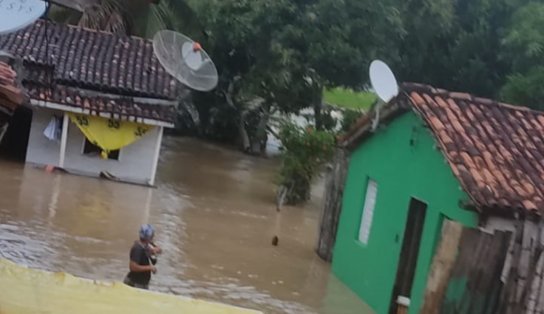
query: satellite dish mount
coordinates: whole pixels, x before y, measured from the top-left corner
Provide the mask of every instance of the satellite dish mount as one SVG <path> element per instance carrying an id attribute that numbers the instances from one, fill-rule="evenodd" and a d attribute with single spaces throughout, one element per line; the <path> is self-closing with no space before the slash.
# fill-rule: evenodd
<path id="1" fill-rule="evenodd" d="M 168 73 L 185 85 L 193 89 L 200 91 L 209 91 L 215 88 L 218 82 L 218 74 L 215 65 L 200 44 L 181 34 L 168 30 L 161 30 L 153 37 L 153 44 L 154 52 L 159 61 Z"/>
<path id="2" fill-rule="evenodd" d="M 381 102 L 388 103 L 392 99 L 398 95 L 399 91 L 398 84 L 396 79 L 393 73 L 389 67 L 386 63 L 380 60 L 375 60 L 370 64 L 369 71 L 369 75 L 372 87 L 378 96 L 381 101 L 377 101 L 375 109 L 376 114 L 372 124 L 372 131 L 375 131 L 378 126 L 380 117 L 380 112 Z"/>

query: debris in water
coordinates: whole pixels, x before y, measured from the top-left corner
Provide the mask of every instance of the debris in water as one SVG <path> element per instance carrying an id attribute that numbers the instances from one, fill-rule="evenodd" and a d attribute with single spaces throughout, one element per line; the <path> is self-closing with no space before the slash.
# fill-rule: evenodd
<path id="1" fill-rule="evenodd" d="M 279 241 L 279 240 L 278 236 L 274 236 L 272 240 L 272 244 L 273 246 L 277 246 Z"/>

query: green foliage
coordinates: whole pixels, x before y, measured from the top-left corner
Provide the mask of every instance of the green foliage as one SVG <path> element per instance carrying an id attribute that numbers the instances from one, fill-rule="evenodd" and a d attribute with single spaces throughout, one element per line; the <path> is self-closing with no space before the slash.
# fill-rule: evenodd
<path id="1" fill-rule="evenodd" d="M 324 101 L 328 104 L 334 106 L 342 108 L 362 110 L 368 110 L 376 99 L 376 94 L 369 92 L 360 92 L 354 91 L 350 89 L 338 87 L 337 88 L 325 89 L 323 96 Z"/>
<path id="2" fill-rule="evenodd" d="M 531 107 L 536 109 L 543 110 L 544 108 L 542 101 L 544 94 L 542 87 L 544 84 L 544 4 L 534 2 L 526 5 L 518 9 L 513 15 L 509 26 L 504 37 L 502 55 L 505 60 L 509 60 L 511 65 L 513 74 L 509 75 L 506 83 L 501 90 L 501 98 L 506 101 Z"/>
<path id="3" fill-rule="evenodd" d="M 509 76 L 508 81 L 502 89 L 501 92 L 501 97 L 506 101 L 515 104 L 525 105 L 540 110 L 544 110 L 544 104 L 542 100 L 544 99 L 544 88 L 542 88 L 544 81 L 544 66 L 539 66 L 529 71 L 525 74 L 516 74 Z"/>
<path id="4" fill-rule="evenodd" d="M 356 110 L 355 110 L 348 109 L 343 111 L 343 118 L 341 122 L 341 128 L 340 132 L 343 133 L 347 132 L 351 129 L 354 124 L 363 114 L 363 112 Z"/>
<path id="5" fill-rule="evenodd" d="M 171 29 L 180 31 L 196 39 L 202 39 L 202 28 L 193 11 L 184 0 L 164 0 L 158 1 L 158 4 L 153 4 L 146 0 L 100 0 L 98 6 L 90 5 L 86 5 L 85 2 L 91 3 L 95 1 L 89 1 L 81 0 L 83 12 L 72 9 L 65 8 L 57 5 L 52 5 L 49 17 L 53 20 L 58 22 L 81 25 L 89 28 L 150 38 L 158 31 L 164 29 Z"/>
<path id="6" fill-rule="evenodd" d="M 529 0 L 442 0 L 438 1 L 422 0 L 409 0 L 406 5 L 399 4 L 402 9 L 406 34 L 400 43 L 400 59 L 396 62 L 394 67 L 401 81 L 412 81 L 430 84 L 451 90 L 470 92 L 480 96 L 497 97 L 500 89 L 511 72 L 508 60 L 501 58 L 502 37 L 509 23 L 513 12 Z"/>
<path id="7" fill-rule="evenodd" d="M 544 4 L 534 2 L 522 7 L 513 14 L 511 22 L 503 41 L 504 48 L 503 56 L 511 60 L 512 66 L 514 71 L 528 71 L 536 64 L 543 64 L 544 52 Z"/>
<path id="8" fill-rule="evenodd" d="M 202 21 L 210 38 L 212 56 L 227 78 L 241 73 L 244 87 L 261 97 L 273 99 L 284 112 L 295 112 L 312 104 L 317 99 L 321 99 L 322 86 L 348 86 L 359 87 L 363 85 L 366 65 L 376 51 L 386 54 L 390 46 L 382 36 L 395 31 L 395 24 L 381 21 L 381 16 L 392 8 L 367 0 L 347 0 L 343 1 L 329 0 L 308 1 L 298 0 L 280 0 L 271 2 L 264 0 L 243 1 L 237 0 L 209 1 L 207 7 L 203 4 L 199 9 Z M 392 30 L 376 35 L 376 27 L 384 24 L 383 29 Z M 377 14 L 364 15 L 360 12 L 373 12 Z"/>
<path id="9" fill-rule="evenodd" d="M 208 37 L 206 48 L 217 66 L 220 74 L 219 84 L 214 94 L 217 99 L 214 103 L 226 102 L 234 109 L 232 119 L 238 119 L 248 132 L 250 139 L 258 138 L 268 111 L 283 113 L 297 113 L 304 108 L 321 106 L 323 87 L 346 86 L 360 88 L 365 84 L 366 65 L 376 53 L 388 54 L 393 46 L 383 35 L 394 34 L 401 23 L 393 18 L 382 20 L 384 14 L 396 15 L 392 6 L 368 0 L 316 0 L 312 1 L 300 0 L 225 0 L 221 1 L 209 0 L 195 4 L 195 9 Z M 314 119 L 319 127 L 330 128 L 335 122 L 326 111 Z M 246 121 L 257 110 L 260 121 Z M 257 101 L 262 108 L 254 108 Z M 196 107 L 206 107 L 198 103 Z M 382 29 L 381 35 L 375 32 Z"/>
<path id="10" fill-rule="evenodd" d="M 280 139 L 282 143 L 282 167 L 280 172 L 281 176 L 281 185 L 287 188 L 287 202 L 291 204 L 299 203 L 309 199 L 310 193 L 310 188 L 313 178 L 318 174 L 322 167 L 332 156 L 334 150 L 335 140 L 334 136 L 330 133 L 325 131 L 318 131 L 310 127 L 305 129 L 292 124 L 288 123 L 284 124 L 280 132 Z"/>

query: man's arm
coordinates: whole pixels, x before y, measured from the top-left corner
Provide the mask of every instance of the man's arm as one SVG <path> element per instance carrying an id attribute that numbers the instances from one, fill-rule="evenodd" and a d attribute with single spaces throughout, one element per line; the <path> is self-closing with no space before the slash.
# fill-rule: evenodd
<path id="1" fill-rule="evenodd" d="M 146 254 L 143 248 L 134 246 L 131 250 L 130 253 L 130 258 L 129 267 L 130 271 L 135 272 L 146 272 L 150 271 L 154 273 L 156 272 L 156 268 L 152 265 L 141 265 L 137 262 Z"/>
<path id="2" fill-rule="evenodd" d="M 150 250 L 152 254 L 160 254 L 162 253 L 162 249 L 157 245 L 154 243 L 150 243 Z"/>
<path id="3" fill-rule="evenodd" d="M 152 265 L 140 265 L 135 262 L 131 260 L 129 264 L 129 267 L 130 271 L 135 272 L 146 272 L 150 271 L 154 273 L 155 271 L 156 273 L 156 268 Z"/>

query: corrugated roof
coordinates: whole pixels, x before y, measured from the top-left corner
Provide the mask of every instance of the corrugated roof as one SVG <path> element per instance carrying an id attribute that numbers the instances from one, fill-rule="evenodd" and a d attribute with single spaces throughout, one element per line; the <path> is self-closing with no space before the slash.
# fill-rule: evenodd
<path id="1" fill-rule="evenodd" d="M 431 131 L 454 174 L 478 208 L 512 213 L 516 208 L 526 212 L 541 214 L 544 208 L 544 113 L 526 108 L 502 103 L 464 93 L 454 93 L 424 85 L 410 83 L 402 85 L 400 95 L 389 103 L 383 110 L 382 119 L 392 118 L 406 110 L 412 110 L 422 118 Z M 359 120 L 351 131 L 339 140 L 344 145 L 353 146 L 365 136 L 370 134 L 370 126 L 372 122 L 372 113 Z"/>

